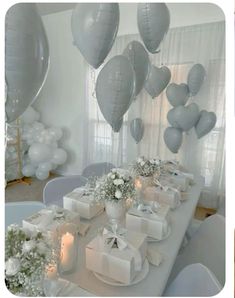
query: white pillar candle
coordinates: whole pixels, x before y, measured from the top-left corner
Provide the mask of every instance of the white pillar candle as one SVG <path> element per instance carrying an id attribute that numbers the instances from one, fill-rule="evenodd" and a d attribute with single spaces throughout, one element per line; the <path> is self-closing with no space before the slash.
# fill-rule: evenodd
<path id="1" fill-rule="evenodd" d="M 135 186 L 137 195 L 137 199 L 140 199 L 142 190 L 142 184 L 140 180 L 141 179 L 135 179 Z"/>
<path id="2" fill-rule="evenodd" d="M 76 263 L 75 256 L 76 256 L 75 251 L 76 247 L 75 246 L 75 241 L 74 237 L 71 233 L 67 232 L 61 237 L 61 250 L 60 267 L 62 271 L 68 271 L 72 269 L 74 264 L 75 261 Z"/>

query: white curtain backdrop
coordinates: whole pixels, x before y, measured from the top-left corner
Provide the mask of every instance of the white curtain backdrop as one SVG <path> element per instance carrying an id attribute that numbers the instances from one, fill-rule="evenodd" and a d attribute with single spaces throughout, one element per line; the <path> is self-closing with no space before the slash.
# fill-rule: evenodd
<path id="1" fill-rule="evenodd" d="M 160 54 L 150 55 L 151 63 L 157 66 L 165 65 L 170 68 L 172 77 L 170 81 L 178 84 L 187 82 L 187 73 L 194 63 L 200 63 L 205 67 L 207 75 L 202 87 L 198 94 L 190 99 L 188 103 L 194 102 L 198 104 L 200 108 L 215 112 L 217 116 L 217 124 L 211 133 L 198 140 L 193 129 L 184 136 L 183 144 L 178 154 L 172 154 L 167 148 L 163 139 L 163 133 L 168 124 L 166 116 L 170 107 L 164 91 L 158 98 L 152 99 L 144 89 L 133 103 L 125 116 L 123 125 L 119 133 L 113 133 L 111 128 L 104 119 L 99 109 L 95 95 L 95 83 L 98 73 L 103 65 L 97 70 L 87 66 L 86 107 L 83 118 L 84 135 L 83 166 L 100 161 L 108 161 L 120 166 L 130 162 L 138 156 L 143 155 L 150 157 L 158 156 L 163 159 L 177 159 L 193 173 L 203 175 L 205 179 L 205 189 L 199 202 L 206 207 L 216 208 L 220 201 L 224 199 L 224 160 L 225 150 L 224 145 L 225 127 L 225 22 L 214 23 L 184 27 L 170 29 L 163 43 L 162 42 Z M 138 116 L 144 121 L 145 131 L 142 141 L 137 145 L 131 136 L 129 128 L 130 121 Z M 139 35 L 127 35 L 118 37 L 107 60 L 111 57 L 121 53 L 131 40 L 140 40 Z"/>

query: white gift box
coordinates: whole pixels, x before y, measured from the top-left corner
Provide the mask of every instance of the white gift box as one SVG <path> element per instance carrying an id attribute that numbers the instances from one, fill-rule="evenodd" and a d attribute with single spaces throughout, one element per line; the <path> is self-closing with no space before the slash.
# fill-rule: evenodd
<path id="1" fill-rule="evenodd" d="M 104 210 L 104 206 L 102 202 L 97 202 L 94 200 L 93 193 L 88 191 L 84 188 L 78 188 L 63 197 L 63 207 L 71 211 L 79 213 L 80 216 L 87 219 L 91 219 L 92 218 Z"/>
<path id="2" fill-rule="evenodd" d="M 120 249 L 116 247 L 107 248 L 104 243 L 109 239 L 108 233 L 106 236 L 102 235 L 96 236 L 86 247 L 86 267 L 90 270 L 98 273 L 124 284 L 130 284 L 136 275 L 142 268 L 143 263 L 146 257 L 147 246 L 146 241 L 146 235 L 143 234 L 125 230 L 125 236 L 122 238 L 129 244 L 124 248 Z"/>
<path id="3" fill-rule="evenodd" d="M 134 231 L 143 233 L 153 238 L 160 240 L 164 238 L 168 232 L 169 220 L 169 211 L 170 207 L 167 205 L 161 205 L 159 204 L 157 208 L 152 210 L 148 210 L 148 207 L 147 209 L 142 211 L 137 209 L 138 208 L 131 208 L 126 215 L 126 228 Z"/>
<path id="4" fill-rule="evenodd" d="M 182 174 L 173 173 L 173 174 L 164 175 L 163 177 L 160 177 L 159 181 L 165 180 L 176 185 L 180 187 L 180 191 L 182 191 L 184 192 L 188 190 L 190 178 Z"/>
<path id="5" fill-rule="evenodd" d="M 74 224 L 79 228 L 80 221 L 80 217 L 78 213 L 72 212 L 68 210 L 61 208 L 55 208 L 57 207 L 53 208 L 43 209 L 27 218 L 22 221 L 23 228 L 29 229 L 31 231 L 48 231 L 52 233 L 56 232 L 60 225 L 62 225 L 65 223 L 69 223 Z"/>
<path id="6" fill-rule="evenodd" d="M 147 187 L 144 193 L 144 196 L 145 200 L 150 201 L 155 201 L 161 204 L 165 204 L 170 206 L 171 209 L 174 209 L 180 206 L 181 196 L 181 195 L 180 191 L 175 188 L 169 187 L 163 188 L 159 186 L 157 186 Z"/>

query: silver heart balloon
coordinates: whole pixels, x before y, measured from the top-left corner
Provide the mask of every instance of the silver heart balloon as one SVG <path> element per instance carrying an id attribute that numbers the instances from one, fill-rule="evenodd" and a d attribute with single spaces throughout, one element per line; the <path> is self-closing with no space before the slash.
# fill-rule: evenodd
<path id="1" fill-rule="evenodd" d="M 119 3 L 78 3 L 73 12 L 71 22 L 71 28 L 74 40 L 74 45 L 76 45 L 87 62 L 95 68 L 97 68 L 101 65 L 111 49 L 116 37 L 118 31 L 119 23 Z"/>
<path id="2" fill-rule="evenodd" d="M 116 122 L 114 123 L 112 127 L 113 131 L 117 133 L 118 132 L 119 132 L 122 126 L 123 122 L 123 118 L 120 119 Z"/>
<path id="3" fill-rule="evenodd" d="M 146 82 L 145 83 L 145 88 L 148 93 L 152 96 L 152 98 L 159 96 L 161 93 L 167 86 L 171 78 L 171 74 L 170 69 L 165 66 L 164 66 L 160 68 L 157 67 L 152 65 L 150 69 L 149 75 Z"/>
<path id="4" fill-rule="evenodd" d="M 183 135 L 181 130 L 177 128 L 171 127 L 169 127 L 165 129 L 164 135 L 164 139 L 165 143 L 170 151 L 174 153 L 178 153 L 178 151 L 182 144 L 183 139 Z"/>
<path id="5" fill-rule="evenodd" d="M 138 3 L 137 14 L 137 20 L 139 32 L 142 39 L 145 45 L 149 52 L 154 53 L 158 52 L 159 45 L 168 31 L 170 23 L 170 14 L 168 9 L 165 3 Z"/>
<path id="6" fill-rule="evenodd" d="M 7 88 L 6 97 L 6 103 L 5 108 L 6 112 L 7 122 L 12 122 L 25 112 L 29 105 L 33 103 L 37 97 L 45 81 L 49 66 L 49 48 L 47 39 L 43 24 L 40 16 L 38 13 L 36 5 L 31 3 L 19 3 L 11 6 L 6 15 L 5 26 L 5 75 Z"/>
<path id="7" fill-rule="evenodd" d="M 130 131 L 133 138 L 135 139 L 137 145 L 140 142 L 143 136 L 144 132 L 144 125 L 142 119 L 138 118 L 134 119 L 133 119 L 130 124 Z"/>
<path id="8" fill-rule="evenodd" d="M 174 83 L 172 83 L 167 87 L 166 91 L 166 95 L 170 104 L 174 107 L 176 107 L 180 105 L 185 105 L 189 97 L 189 90 L 187 84 L 182 83 L 182 84 L 179 85 Z"/>
<path id="9" fill-rule="evenodd" d="M 136 41 L 133 41 L 128 44 L 123 53 L 130 61 L 134 69 L 135 73 L 135 93 L 136 97 L 139 94 L 143 87 L 148 75 L 150 66 L 149 56 L 144 47 L 140 42 Z"/>
<path id="10" fill-rule="evenodd" d="M 176 127 L 180 127 L 183 131 L 187 131 L 191 129 L 197 122 L 199 118 L 199 109 L 197 104 L 193 103 L 192 103 L 187 106 L 178 106 L 173 109 L 173 118 L 171 114 L 171 118 L 170 120 L 174 122 L 174 126 Z"/>
<path id="11" fill-rule="evenodd" d="M 198 138 L 199 139 L 209 133 L 214 127 L 216 123 L 217 118 L 215 113 L 213 112 L 208 112 L 204 110 L 203 109 L 200 113 L 200 117 L 198 121 L 195 126 L 195 130 Z"/>
<path id="12" fill-rule="evenodd" d="M 96 95 L 99 106 L 102 113 L 107 122 L 113 127 L 121 119 L 128 109 L 132 101 L 134 96 L 135 86 L 135 76 L 133 68 L 128 58 L 119 54 L 108 61 L 99 73 L 96 84 Z"/>
<path id="13" fill-rule="evenodd" d="M 191 95 L 194 96 L 197 94 L 200 89 L 205 77 L 206 73 L 205 69 L 204 68 L 201 64 L 195 64 L 190 70 L 188 75 L 187 82 L 190 92 Z"/>
<path id="14" fill-rule="evenodd" d="M 176 117 L 175 112 L 177 111 L 176 108 L 172 108 L 172 109 L 168 111 L 167 115 L 167 119 L 168 121 L 171 126 L 177 128 L 181 128 L 177 121 L 176 122 Z"/>

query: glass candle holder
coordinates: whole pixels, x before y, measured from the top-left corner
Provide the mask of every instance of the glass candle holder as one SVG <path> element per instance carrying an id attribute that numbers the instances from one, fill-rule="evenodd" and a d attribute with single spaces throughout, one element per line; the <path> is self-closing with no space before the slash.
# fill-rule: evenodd
<path id="1" fill-rule="evenodd" d="M 66 273 L 70 273 L 75 270 L 77 264 L 78 244 L 78 240 L 77 229 L 76 225 L 70 223 L 66 223 L 60 227 L 59 230 L 60 248 L 59 269 L 59 273 L 61 274 Z"/>

